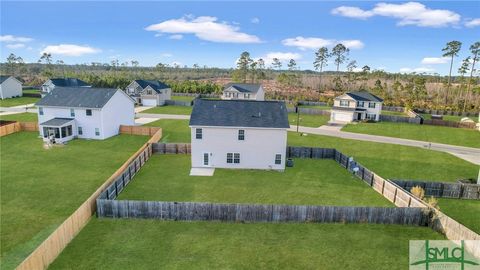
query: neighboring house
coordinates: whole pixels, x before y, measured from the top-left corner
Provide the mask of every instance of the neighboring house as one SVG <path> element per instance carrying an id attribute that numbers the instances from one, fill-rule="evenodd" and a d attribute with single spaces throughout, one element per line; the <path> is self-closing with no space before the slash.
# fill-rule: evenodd
<path id="1" fill-rule="evenodd" d="M 349 92 L 335 98 L 334 103 L 331 112 L 331 122 L 350 122 L 355 121 L 368 120 L 379 121 L 382 108 L 383 100 L 380 98 L 366 91 L 356 91 L 352 92 Z"/>
<path id="2" fill-rule="evenodd" d="M 56 87 L 52 91 L 36 103 L 38 110 L 38 118 L 40 135 L 47 141 L 54 139 L 56 143 L 62 143 L 74 138 L 97 139 L 102 140 L 118 134 L 120 125 L 134 125 L 134 100 L 129 97 L 125 92 L 119 89 L 101 88 L 92 88 Z"/>
<path id="3" fill-rule="evenodd" d="M 54 78 L 47 80 L 41 87 L 41 91 L 42 97 L 53 90 L 56 87 L 92 87 L 89 84 L 79 79 L 75 78 Z"/>
<path id="4" fill-rule="evenodd" d="M 192 169 L 205 167 L 220 168 L 251 169 L 261 169 L 284 170 L 285 166 L 287 139 L 287 130 L 289 126 L 287 109 L 284 102 L 270 101 L 209 100 L 197 99 L 194 104 L 189 125 L 191 129 L 191 155 Z"/>
<path id="5" fill-rule="evenodd" d="M 131 96 L 138 104 L 145 106 L 160 106 L 164 105 L 166 100 L 170 100 L 172 91 L 170 87 L 164 83 L 159 81 L 151 80 L 135 80 L 126 87 L 127 94 Z"/>
<path id="6" fill-rule="evenodd" d="M 225 86 L 221 98 L 221 99 L 228 100 L 236 99 L 245 100 L 251 100 L 264 101 L 264 92 L 263 88 L 261 84 L 257 84 L 235 83 L 230 83 Z"/>
<path id="7" fill-rule="evenodd" d="M 3 99 L 15 97 L 21 97 L 22 95 L 22 83 L 14 77 L 12 76 L 2 76 L 4 75 L 0 76 L 0 99 Z"/>

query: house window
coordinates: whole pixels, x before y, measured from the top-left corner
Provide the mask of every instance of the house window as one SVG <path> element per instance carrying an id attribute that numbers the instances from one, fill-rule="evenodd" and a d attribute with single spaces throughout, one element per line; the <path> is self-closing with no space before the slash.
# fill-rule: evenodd
<path id="1" fill-rule="evenodd" d="M 227 163 L 229 163 L 229 164 L 233 163 L 233 153 L 227 153 Z"/>
<path id="2" fill-rule="evenodd" d="M 367 114 L 366 117 L 368 120 L 375 120 L 376 119 L 376 115 L 374 114 Z"/>
<path id="3" fill-rule="evenodd" d="M 244 94 L 244 98 L 246 99 L 250 98 L 250 94 Z"/>
<path id="4" fill-rule="evenodd" d="M 43 107 L 39 107 L 39 115 L 44 115 Z"/>
<path id="5" fill-rule="evenodd" d="M 74 109 L 70 109 L 70 113 L 71 117 L 75 117 L 75 113 Z"/>
<path id="6" fill-rule="evenodd" d="M 357 107 L 364 107 L 364 101 L 358 101 L 357 103 Z"/>
<path id="7" fill-rule="evenodd" d="M 61 137 L 64 138 L 72 135 L 72 127 L 70 124 L 69 126 L 61 127 Z"/>
<path id="8" fill-rule="evenodd" d="M 245 130 L 239 130 L 238 133 L 238 140 L 242 140 L 242 142 L 245 138 Z"/>
<path id="9" fill-rule="evenodd" d="M 151 89 L 147 89 L 147 94 L 150 95 L 152 94 L 152 90 Z"/>
<path id="10" fill-rule="evenodd" d="M 196 128 L 196 139 L 202 139 L 203 137 L 203 133 L 202 128 Z"/>
<path id="11" fill-rule="evenodd" d="M 240 162 L 240 154 L 238 153 L 234 153 L 234 162 L 235 164 L 239 164 Z"/>
<path id="12" fill-rule="evenodd" d="M 276 154 L 275 157 L 275 164 L 281 164 L 282 156 L 281 154 Z"/>
<path id="13" fill-rule="evenodd" d="M 87 116 L 91 116 L 92 114 L 92 110 L 90 109 L 86 109 L 86 114 Z"/>
<path id="14" fill-rule="evenodd" d="M 376 103 L 373 102 L 369 102 L 369 108 L 375 108 L 376 104 Z"/>
<path id="15" fill-rule="evenodd" d="M 349 107 L 349 103 L 351 103 L 347 100 L 340 100 L 340 106 Z"/>
<path id="16" fill-rule="evenodd" d="M 83 135 L 83 132 L 82 127 L 79 126 L 78 129 L 78 135 Z"/>
<path id="17" fill-rule="evenodd" d="M 96 136 L 100 136 L 100 133 L 99 128 L 95 128 L 95 134 Z"/>

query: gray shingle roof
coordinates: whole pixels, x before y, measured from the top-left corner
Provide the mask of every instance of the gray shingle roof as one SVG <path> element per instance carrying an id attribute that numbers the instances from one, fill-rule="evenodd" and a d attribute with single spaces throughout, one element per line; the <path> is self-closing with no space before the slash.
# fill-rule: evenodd
<path id="1" fill-rule="evenodd" d="M 215 126 L 238 127 L 278 128 L 289 128 L 288 115 L 285 103 L 278 101 L 257 101 L 235 100 L 216 100 L 196 99 L 190 119 L 190 126 Z"/>
<path id="2" fill-rule="evenodd" d="M 135 80 L 135 82 L 141 86 L 144 90 L 147 86 L 149 86 L 158 93 L 163 89 L 169 88 L 171 87 L 161 81 L 149 80 Z"/>
<path id="3" fill-rule="evenodd" d="M 73 120 L 72 118 L 53 118 L 49 120 L 42 123 L 40 123 L 40 125 L 45 126 L 56 127 L 60 127 L 69 122 Z"/>
<path id="4" fill-rule="evenodd" d="M 37 106 L 47 106 L 70 107 L 93 108 L 102 108 L 111 98 L 118 90 L 111 88 L 95 88 L 55 87 L 53 90 L 35 104 Z"/>
<path id="5" fill-rule="evenodd" d="M 370 93 L 366 91 L 354 91 L 345 93 L 357 101 L 366 101 L 383 102 L 383 99 L 382 99 L 377 96 Z"/>
<path id="6" fill-rule="evenodd" d="M 0 85 L 2 83 L 10 77 L 12 76 L 5 75 L 1 75 L 0 78 Z"/>
<path id="7" fill-rule="evenodd" d="M 57 87 L 86 87 L 90 86 L 89 84 L 79 79 L 75 78 L 51 78 L 50 81 Z"/>
<path id="8" fill-rule="evenodd" d="M 224 90 L 225 90 L 231 87 L 240 92 L 245 93 L 257 93 L 261 87 L 261 84 L 256 84 L 238 83 L 229 83 L 225 85 Z"/>

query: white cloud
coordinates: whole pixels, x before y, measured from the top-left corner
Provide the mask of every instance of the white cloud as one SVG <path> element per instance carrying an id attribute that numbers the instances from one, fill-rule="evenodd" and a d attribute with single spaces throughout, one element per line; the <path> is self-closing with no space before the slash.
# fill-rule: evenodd
<path id="1" fill-rule="evenodd" d="M 449 58 L 445 57 L 426 57 L 422 59 L 421 64 L 444 64 L 449 62 Z"/>
<path id="2" fill-rule="evenodd" d="M 256 17 L 253 18 L 249 21 L 254 24 L 256 24 L 260 23 L 260 19 Z"/>
<path id="3" fill-rule="evenodd" d="M 29 42 L 33 40 L 33 38 L 26 37 L 22 37 L 10 35 L 0 35 L 0 42 L 7 42 L 5 43 L 14 42 L 20 43 Z"/>
<path id="4" fill-rule="evenodd" d="M 366 11 L 359 8 L 357 7 L 341 6 L 332 10 L 331 13 L 335 15 L 339 15 L 347 17 L 355 18 L 364 19 L 368 18 L 374 15 L 372 11 Z"/>
<path id="5" fill-rule="evenodd" d="M 342 6 L 332 10 L 332 14 L 348 17 L 364 19 L 374 16 L 379 16 L 390 17 L 398 19 L 397 25 L 401 26 L 410 25 L 414 25 L 424 27 L 443 27 L 451 25 L 455 25 L 460 21 L 461 17 L 460 15 L 452 11 L 443 9 L 431 9 L 420 3 L 416 2 L 409 2 L 400 4 L 382 3 L 377 3 L 372 10 L 365 10 L 355 7 Z"/>
<path id="6" fill-rule="evenodd" d="M 419 73 L 431 73 L 435 72 L 435 69 L 427 67 L 423 67 L 413 68 L 414 69 L 406 67 L 405 68 L 401 68 L 399 71 L 402 73 L 410 73 L 414 72 Z"/>
<path id="7" fill-rule="evenodd" d="M 364 47 L 363 41 L 357 40 L 341 40 L 327 39 L 312 37 L 305 37 L 299 36 L 294 38 L 289 38 L 282 40 L 282 44 L 286 46 L 292 46 L 297 47 L 302 50 L 311 49 L 317 49 L 321 47 L 331 47 L 336 44 L 340 43 L 344 44 L 347 48 L 354 49 L 360 49 Z"/>
<path id="8" fill-rule="evenodd" d="M 7 44 L 6 47 L 10 49 L 15 49 L 24 48 L 25 46 L 25 44 L 21 43 L 13 43 L 11 44 Z"/>
<path id="9" fill-rule="evenodd" d="M 281 62 L 289 61 L 291 59 L 297 60 L 302 58 L 302 55 L 298 53 L 288 52 L 270 52 L 265 55 L 260 57 L 254 58 L 255 62 L 256 61 L 261 58 L 262 59 L 264 60 L 266 65 L 268 65 L 272 63 L 274 58 L 278 58 Z"/>
<path id="10" fill-rule="evenodd" d="M 50 45 L 44 48 L 41 52 L 41 54 L 45 53 L 49 53 L 53 55 L 75 56 L 81 56 L 87 54 L 92 54 L 101 52 L 101 50 L 99 49 L 88 46 L 83 46 L 72 44 L 61 44 L 57 45 Z"/>
<path id="11" fill-rule="evenodd" d="M 185 16 L 179 19 L 173 19 L 150 25 L 144 29 L 148 31 L 155 31 L 160 33 L 179 34 L 193 34 L 200 39 L 213 42 L 236 43 L 258 43 L 262 41 L 257 36 L 239 32 L 240 28 L 236 26 L 229 24 L 226 22 L 217 22 L 218 20 L 216 17 L 206 16 L 195 17 L 191 16 Z"/>
<path id="12" fill-rule="evenodd" d="M 465 24 L 465 26 L 471 28 L 475 27 L 480 26 L 480 18 L 475 18 L 477 19 L 472 19 L 467 21 Z"/>
<path id="13" fill-rule="evenodd" d="M 170 34 L 169 39 L 177 40 L 179 40 L 183 39 L 183 35 L 179 34 L 173 34 L 175 35 L 171 35 Z"/>

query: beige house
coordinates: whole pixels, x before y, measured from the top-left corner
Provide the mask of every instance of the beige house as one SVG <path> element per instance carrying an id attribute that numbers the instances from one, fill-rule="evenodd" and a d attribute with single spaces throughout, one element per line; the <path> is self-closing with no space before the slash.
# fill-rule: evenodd
<path id="1" fill-rule="evenodd" d="M 126 87 L 126 93 L 135 100 L 137 104 L 140 104 L 144 106 L 152 106 L 150 107 L 160 106 L 164 105 L 166 100 L 170 100 L 172 91 L 170 87 L 166 84 L 160 81 L 150 80 L 135 80 Z"/>
<path id="2" fill-rule="evenodd" d="M 383 101 L 384 100 L 366 91 L 355 91 L 353 92 L 348 92 L 334 99 L 334 105 L 331 111 L 331 122 L 347 122 L 367 120 L 379 121 L 382 108 Z"/>
<path id="3" fill-rule="evenodd" d="M 264 92 L 263 88 L 261 84 L 234 83 L 230 83 L 225 86 L 221 98 L 225 100 L 249 100 L 264 101 Z"/>

